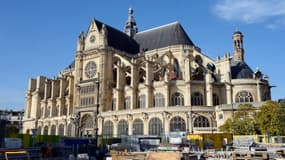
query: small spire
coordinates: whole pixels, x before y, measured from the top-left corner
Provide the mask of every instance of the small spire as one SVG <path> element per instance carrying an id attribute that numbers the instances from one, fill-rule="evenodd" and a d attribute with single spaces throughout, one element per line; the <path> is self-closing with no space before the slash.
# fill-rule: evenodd
<path id="1" fill-rule="evenodd" d="M 129 8 L 128 15 L 128 19 L 125 26 L 125 33 L 131 37 L 135 37 L 134 36 L 137 32 L 138 31 L 135 20 L 133 15 L 133 11 L 134 12 L 132 8 Z"/>

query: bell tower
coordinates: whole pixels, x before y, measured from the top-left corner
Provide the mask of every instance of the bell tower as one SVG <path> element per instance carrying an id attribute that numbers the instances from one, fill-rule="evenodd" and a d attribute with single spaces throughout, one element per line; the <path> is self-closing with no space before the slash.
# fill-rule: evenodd
<path id="1" fill-rule="evenodd" d="M 234 61 L 244 61 L 244 55 L 243 40 L 243 35 L 240 31 L 236 31 L 235 33 L 234 31 L 233 37 L 234 57 Z"/>

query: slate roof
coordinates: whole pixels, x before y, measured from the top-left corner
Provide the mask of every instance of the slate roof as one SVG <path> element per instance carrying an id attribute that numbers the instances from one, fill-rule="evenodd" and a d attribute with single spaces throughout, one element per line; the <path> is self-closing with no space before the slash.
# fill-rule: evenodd
<path id="1" fill-rule="evenodd" d="M 232 79 L 249 79 L 253 78 L 253 73 L 254 73 L 250 67 L 243 61 L 231 61 L 231 73 Z"/>
<path id="2" fill-rule="evenodd" d="M 107 29 L 108 34 L 107 32 L 108 38 L 107 36 L 108 45 L 122 51 L 126 51 L 128 53 L 135 54 L 139 52 L 139 44 L 133 39 L 123 32 L 120 31 L 110 26 L 105 24 Z M 101 30 L 103 23 L 97 20 L 95 20 L 95 22 L 99 30 Z"/>
<path id="3" fill-rule="evenodd" d="M 65 70 L 73 68 L 75 68 L 75 61 L 72 61 L 65 69 Z"/>
<path id="4" fill-rule="evenodd" d="M 193 42 L 191 40 L 188 36 L 179 22 L 175 22 L 162 26 L 158 27 L 148 30 L 137 33 L 133 38 L 129 36 L 125 33 L 105 24 L 108 34 L 107 32 L 108 38 L 107 36 L 108 45 L 116 49 L 132 54 L 137 54 L 141 51 L 151 50 L 159 48 L 166 47 L 172 45 L 179 45 L 177 44 L 185 45 L 189 45 L 194 46 Z M 103 23 L 99 21 L 94 19 L 95 23 L 100 31 L 102 29 Z M 70 68 L 74 68 L 74 62 L 72 62 L 66 69 Z"/>
<path id="5" fill-rule="evenodd" d="M 134 37 L 134 39 L 138 42 L 140 46 L 140 50 L 151 50 L 159 48 L 166 47 L 172 45 L 176 45 L 180 44 L 185 45 L 190 45 L 194 46 L 193 42 L 191 40 L 188 36 L 179 22 L 176 22 L 155 28 L 141 32 L 137 33 Z"/>

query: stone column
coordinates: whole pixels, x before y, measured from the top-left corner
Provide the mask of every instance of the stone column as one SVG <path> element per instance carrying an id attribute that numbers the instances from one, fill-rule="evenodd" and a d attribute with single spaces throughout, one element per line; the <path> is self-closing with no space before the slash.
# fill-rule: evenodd
<path id="1" fill-rule="evenodd" d="M 226 92 L 227 104 L 232 104 L 233 103 L 232 98 L 233 100 L 232 93 L 232 89 L 231 84 L 226 84 Z"/>
<path id="2" fill-rule="evenodd" d="M 114 136 L 113 134 L 114 137 L 118 137 L 118 117 L 117 116 L 113 116 L 113 120 L 114 124 L 113 122 L 114 127 L 113 130 L 114 128 L 113 132 Z"/>
<path id="3" fill-rule="evenodd" d="M 164 134 L 171 132 L 170 131 L 170 122 L 171 114 L 167 112 L 163 112 L 163 130 Z"/>
<path id="4" fill-rule="evenodd" d="M 132 115 L 128 115 L 128 135 L 133 135 L 133 119 Z"/>
<path id="5" fill-rule="evenodd" d="M 210 73 L 207 73 L 206 76 L 206 102 L 207 106 L 213 106 L 213 89 L 212 82 L 212 78 Z"/>
<path id="6" fill-rule="evenodd" d="M 262 101 L 261 88 L 259 81 L 258 79 L 257 82 L 257 90 L 256 88 L 257 92 L 257 99 L 253 100 L 255 101 L 259 101 L 258 102 Z"/>
<path id="7" fill-rule="evenodd" d="M 185 64 L 185 84 L 186 82 L 185 86 L 186 88 L 185 97 L 184 101 L 185 99 L 185 106 L 190 106 L 191 104 L 191 61 L 190 57 L 187 57 L 184 62 Z"/>
<path id="8" fill-rule="evenodd" d="M 97 121 L 98 121 L 97 125 L 98 123 L 98 135 L 103 135 L 103 128 L 104 118 L 101 116 L 99 116 Z"/>
<path id="9" fill-rule="evenodd" d="M 132 76 L 131 81 L 131 87 L 132 91 L 131 100 L 131 109 L 133 109 L 137 108 L 137 99 L 138 95 L 137 93 L 138 77 L 138 70 L 134 60 L 132 58 L 131 73 Z"/>
<path id="10" fill-rule="evenodd" d="M 117 88 L 117 103 L 118 101 L 117 105 L 119 111 L 120 110 L 123 108 L 124 102 L 124 93 L 123 95 L 124 87 L 124 74 L 123 70 L 124 66 L 121 62 L 118 62 L 117 67 L 117 86 L 116 84 Z"/>
<path id="11" fill-rule="evenodd" d="M 153 107 L 153 88 L 152 90 L 153 86 L 153 65 L 151 61 L 150 57 L 147 57 L 146 64 L 146 80 L 145 85 L 147 86 L 146 103 L 146 108 L 150 108 Z"/>

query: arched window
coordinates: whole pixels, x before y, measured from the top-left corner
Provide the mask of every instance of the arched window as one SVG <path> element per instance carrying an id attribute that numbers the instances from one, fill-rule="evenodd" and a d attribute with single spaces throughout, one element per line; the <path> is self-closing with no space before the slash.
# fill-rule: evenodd
<path id="1" fill-rule="evenodd" d="M 154 107 L 164 107 L 165 105 L 164 95 L 161 93 L 156 93 L 154 96 Z"/>
<path id="2" fill-rule="evenodd" d="M 84 115 L 81 119 L 81 123 L 82 129 L 87 128 L 93 128 L 93 117 L 91 115 L 88 114 Z"/>
<path id="3" fill-rule="evenodd" d="M 242 103 L 253 102 L 253 98 L 250 92 L 244 91 L 240 91 L 242 92 L 238 92 L 236 96 L 236 103 Z"/>
<path id="4" fill-rule="evenodd" d="M 52 124 L 51 129 L 50 135 L 55 135 L 56 133 L 56 127 L 57 126 L 53 125 Z"/>
<path id="5" fill-rule="evenodd" d="M 44 109 L 45 108 L 41 107 L 40 112 L 40 117 L 43 118 L 44 118 Z"/>
<path id="6" fill-rule="evenodd" d="M 220 104 L 219 100 L 219 96 L 218 95 L 214 93 L 213 96 L 213 105 L 215 106 Z"/>
<path id="7" fill-rule="evenodd" d="M 37 132 L 38 135 L 41 135 L 42 131 L 41 125 L 40 127 L 39 125 Z"/>
<path id="8" fill-rule="evenodd" d="M 143 127 L 144 129 L 143 121 L 140 119 L 135 119 L 133 123 L 133 135 L 143 135 Z"/>
<path id="9" fill-rule="evenodd" d="M 179 77 L 179 72 L 180 72 L 178 60 L 176 59 L 175 58 L 174 63 L 173 70 L 175 74 L 177 80 Z"/>
<path id="10" fill-rule="evenodd" d="M 128 135 L 128 122 L 125 120 L 120 120 L 118 124 L 118 133 L 119 137 L 121 135 Z"/>
<path id="11" fill-rule="evenodd" d="M 124 108 L 125 109 L 130 109 L 130 104 L 131 98 L 132 97 L 129 96 L 125 97 Z"/>
<path id="12" fill-rule="evenodd" d="M 196 92 L 192 94 L 191 97 L 191 105 L 194 106 L 203 106 L 203 95 L 201 93 L 197 92 Z"/>
<path id="13" fill-rule="evenodd" d="M 48 135 L 48 126 L 45 126 L 44 129 L 43 135 Z"/>
<path id="14" fill-rule="evenodd" d="M 138 101 L 137 109 L 138 108 L 145 108 L 146 99 L 146 95 L 140 95 Z"/>
<path id="15" fill-rule="evenodd" d="M 111 136 L 109 137 L 113 136 L 113 130 L 114 126 L 113 128 L 113 122 L 109 120 L 105 122 L 104 121 L 103 132 L 103 136 Z"/>
<path id="16" fill-rule="evenodd" d="M 50 117 L 50 108 L 52 107 L 48 106 L 46 108 L 45 114 L 45 118 Z"/>
<path id="17" fill-rule="evenodd" d="M 173 132 L 182 131 L 186 131 L 186 125 L 184 119 L 180 118 L 182 117 L 177 116 L 175 117 L 173 117 L 170 122 L 170 131 Z"/>
<path id="18" fill-rule="evenodd" d="M 160 119 L 158 118 L 152 118 L 149 122 L 149 135 L 158 135 L 162 134 L 162 123 Z"/>
<path id="19" fill-rule="evenodd" d="M 53 118 L 54 117 L 58 116 L 59 106 L 60 105 L 58 105 L 54 107 L 52 113 Z"/>
<path id="20" fill-rule="evenodd" d="M 67 129 L 67 136 L 71 137 L 72 135 L 72 125 L 70 124 L 68 124 Z"/>
<path id="21" fill-rule="evenodd" d="M 176 92 L 172 95 L 171 99 L 172 103 L 172 106 L 183 106 L 184 104 L 184 98 L 183 94 L 179 93 L 180 92 Z"/>
<path id="22" fill-rule="evenodd" d="M 116 110 L 116 98 L 113 98 L 112 101 L 112 106 L 111 110 L 114 111 Z"/>
<path id="23" fill-rule="evenodd" d="M 270 99 L 270 94 L 267 92 L 265 92 L 262 97 L 262 101 L 265 101 Z"/>
<path id="24" fill-rule="evenodd" d="M 58 135 L 64 136 L 64 125 L 62 124 L 60 124 L 58 130 Z"/>
<path id="25" fill-rule="evenodd" d="M 66 103 L 63 108 L 62 114 L 65 115 L 67 115 L 67 109 L 68 107 Z"/>
<path id="26" fill-rule="evenodd" d="M 197 117 L 194 121 L 194 127 L 210 127 L 210 126 L 209 122 L 207 118 L 203 116 L 201 116 Z"/>

